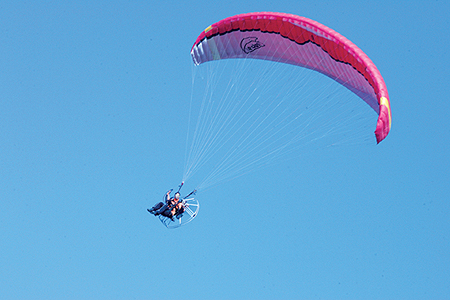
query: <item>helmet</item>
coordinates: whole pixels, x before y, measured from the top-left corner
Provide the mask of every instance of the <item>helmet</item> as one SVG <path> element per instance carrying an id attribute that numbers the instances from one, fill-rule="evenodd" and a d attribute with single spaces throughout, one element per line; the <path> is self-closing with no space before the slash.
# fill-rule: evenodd
<path id="1" fill-rule="evenodd" d="M 178 192 L 176 192 L 174 196 L 174 198 L 178 200 L 180 197 L 180 193 Z"/>

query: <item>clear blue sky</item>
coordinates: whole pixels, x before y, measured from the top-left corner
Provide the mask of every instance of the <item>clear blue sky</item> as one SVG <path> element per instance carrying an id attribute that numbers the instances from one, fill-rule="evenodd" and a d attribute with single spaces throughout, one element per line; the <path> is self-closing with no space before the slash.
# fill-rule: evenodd
<path id="1" fill-rule="evenodd" d="M 449 55 L 450 4 L 446 1 L 258 1 L 95 1 L 5 1 L 0 4 L 0 297 L 4 299 L 450 299 L 450 186 Z M 207 26 L 226 17 L 251 11 L 273 11 L 297 14 L 321 22 L 352 40 L 375 62 L 386 82 L 390 95 L 393 117 L 392 131 L 385 141 L 371 147 L 338 148 L 272 166 L 267 170 L 252 173 L 199 194 L 202 207 L 197 219 L 181 229 L 169 230 L 145 211 L 169 188 L 176 186 L 181 178 L 184 157 L 186 102 L 191 90 L 191 61 L 189 51 L 198 34 Z M 285 207 L 285 198 L 298 197 L 294 207 Z"/>

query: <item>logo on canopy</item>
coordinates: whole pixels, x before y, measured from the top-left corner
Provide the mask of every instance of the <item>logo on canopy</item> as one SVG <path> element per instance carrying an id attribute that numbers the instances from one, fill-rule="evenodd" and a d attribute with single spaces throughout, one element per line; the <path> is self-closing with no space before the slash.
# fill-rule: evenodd
<path id="1" fill-rule="evenodd" d="M 240 43 L 240 46 L 244 53 L 248 54 L 260 48 L 266 46 L 260 42 L 257 37 L 245 37 L 247 38 L 243 38 Z"/>

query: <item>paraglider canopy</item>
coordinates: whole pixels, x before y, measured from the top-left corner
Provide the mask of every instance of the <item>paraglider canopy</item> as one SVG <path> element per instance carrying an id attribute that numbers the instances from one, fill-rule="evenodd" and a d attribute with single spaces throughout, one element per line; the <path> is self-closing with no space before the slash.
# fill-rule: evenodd
<path id="1" fill-rule="evenodd" d="M 317 71 L 335 80 L 356 94 L 378 113 L 378 119 L 375 133 L 378 144 L 388 135 L 391 125 L 391 115 L 389 98 L 386 86 L 377 68 L 365 53 L 349 40 L 333 30 L 315 21 L 302 17 L 290 14 L 266 12 L 236 15 L 217 22 L 206 28 L 198 37 L 191 50 L 192 61 L 197 65 L 210 61 L 231 58 L 250 58 L 267 60 L 300 66 Z"/>

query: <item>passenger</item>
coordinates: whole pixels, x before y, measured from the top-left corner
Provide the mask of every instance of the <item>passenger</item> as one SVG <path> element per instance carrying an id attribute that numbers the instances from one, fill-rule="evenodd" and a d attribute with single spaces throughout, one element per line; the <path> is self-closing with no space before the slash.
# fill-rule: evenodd
<path id="1" fill-rule="evenodd" d="M 177 212 L 177 208 L 180 203 L 181 205 L 180 198 L 180 193 L 176 192 L 173 198 L 170 198 L 170 196 L 171 190 L 166 193 L 166 197 L 165 204 L 162 202 L 157 203 L 157 204 L 150 209 L 147 209 L 148 211 L 156 216 L 158 215 L 162 215 L 171 219 L 174 221 L 173 217 Z"/>
<path id="2" fill-rule="evenodd" d="M 186 204 L 185 204 L 181 201 L 177 204 L 176 208 L 176 212 L 175 210 L 174 216 L 178 219 L 180 219 L 185 211 L 185 208 Z"/>

